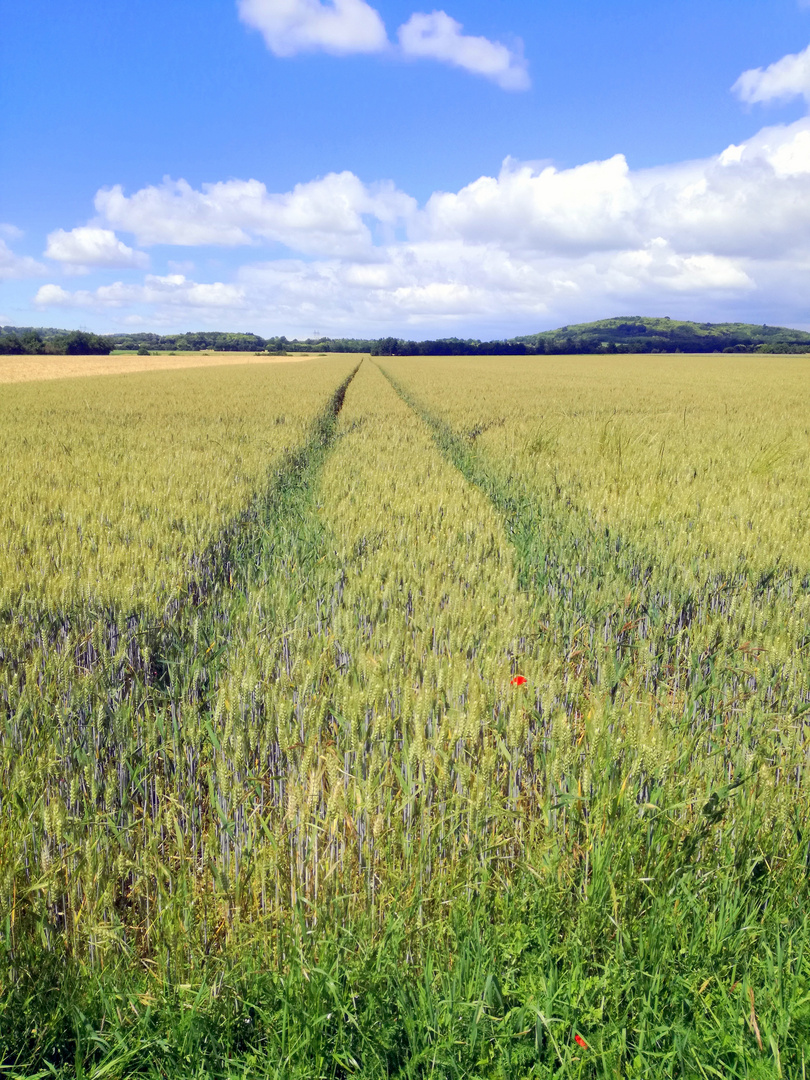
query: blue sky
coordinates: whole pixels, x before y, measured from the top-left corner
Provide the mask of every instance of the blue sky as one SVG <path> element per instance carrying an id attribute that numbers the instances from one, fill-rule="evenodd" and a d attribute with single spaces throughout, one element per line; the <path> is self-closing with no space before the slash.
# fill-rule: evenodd
<path id="1" fill-rule="evenodd" d="M 810 326 L 806 302 L 810 273 L 810 5 L 793 0 L 563 0 L 448 0 L 440 9 L 411 0 L 111 0 L 54 5 L 48 0 L 28 0 L 5 10 L 0 61 L 0 323 L 173 331 L 208 327 L 278 334 L 507 336 L 612 314 L 639 313 Z"/>

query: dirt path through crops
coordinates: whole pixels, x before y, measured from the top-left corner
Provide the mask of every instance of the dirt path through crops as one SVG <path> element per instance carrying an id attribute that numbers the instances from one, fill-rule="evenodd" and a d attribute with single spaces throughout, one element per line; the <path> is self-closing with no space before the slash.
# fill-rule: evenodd
<path id="1" fill-rule="evenodd" d="M 0 356 L 0 384 L 58 379 L 72 377 L 119 374 L 175 369 L 230 366 L 235 365 L 299 362 L 328 354 L 301 354 L 290 356 L 260 356 L 242 353 L 219 353 L 214 355 L 209 354 L 173 355 L 165 354 L 142 357 L 135 355 L 111 356 L 34 356 L 30 355 Z"/>

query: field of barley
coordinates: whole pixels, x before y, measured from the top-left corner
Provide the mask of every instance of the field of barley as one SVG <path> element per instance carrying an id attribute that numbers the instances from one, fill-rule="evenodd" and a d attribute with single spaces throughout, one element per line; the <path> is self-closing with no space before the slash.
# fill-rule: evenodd
<path id="1" fill-rule="evenodd" d="M 382 358 L 342 355 L 298 363 L 101 374 L 4 385 L 0 401 L 0 1077 L 477 1080 L 547 1078 L 804 1077 L 810 1061 L 810 370 L 806 357 L 706 356 Z"/>

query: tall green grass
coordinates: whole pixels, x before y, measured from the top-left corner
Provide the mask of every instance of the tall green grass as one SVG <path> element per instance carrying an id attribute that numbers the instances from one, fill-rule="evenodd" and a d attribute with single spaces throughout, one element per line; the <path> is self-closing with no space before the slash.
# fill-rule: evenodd
<path id="1" fill-rule="evenodd" d="M 507 884 L 490 878 L 471 899 L 458 898 L 428 919 L 416 904 L 389 917 L 382 928 L 356 912 L 343 926 L 338 912 L 313 934 L 303 904 L 278 931 L 279 963 L 272 963 L 238 947 L 185 973 L 183 982 L 122 960 L 100 971 L 33 947 L 0 1013 L 0 1036 L 6 1049 L 2 1075 L 339 1078 L 540 1077 L 802 1076 L 810 1024 L 810 971 L 806 914 L 774 893 L 771 882 L 747 889 L 707 885 L 704 875 L 675 867 L 664 888 L 630 888 L 609 847 L 628 838 L 606 834 L 606 850 L 594 849 L 590 875 L 573 875 L 566 859 L 518 874 Z"/>

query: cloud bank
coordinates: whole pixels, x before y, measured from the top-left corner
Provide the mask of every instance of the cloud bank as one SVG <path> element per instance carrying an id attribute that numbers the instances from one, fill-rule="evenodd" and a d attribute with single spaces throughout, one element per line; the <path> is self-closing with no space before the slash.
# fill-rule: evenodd
<path id="1" fill-rule="evenodd" d="M 141 284 L 114 283 L 75 292 L 53 283 L 42 287 L 35 298 L 40 307 L 67 306 L 140 315 L 158 325 L 171 323 L 186 311 L 202 322 L 250 324 L 259 331 L 310 335 L 313 326 L 332 334 L 384 334 L 511 333 L 616 311 L 721 311 L 752 321 L 755 309 L 771 320 L 807 324 L 806 297 L 810 283 L 810 116 L 792 123 L 771 126 L 709 158 L 635 171 L 621 154 L 565 169 L 506 159 L 498 175 L 481 177 L 455 192 L 436 192 L 422 205 L 390 182 L 367 184 L 351 172 L 334 173 L 275 194 L 257 179 L 220 181 L 197 188 L 171 178 L 128 195 L 120 185 L 97 192 L 97 218 L 85 228 L 51 234 L 48 249 L 86 262 L 91 247 L 103 258 L 133 260 L 141 255 L 118 239 L 115 230 L 133 236 L 137 244 L 246 250 L 250 255 L 220 281 L 198 283 L 181 274 L 147 275 Z M 801 84 L 791 57 L 739 82 L 752 100 L 770 100 Z M 0 240 L 0 274 L 4 257 L 18 275 L 27 268 Z"/>
<path id="2" fill-rule="evenodd" d="M 238 15 L 245 24 L 261 33 L 270 51 L 278 57 L 291 57 L 300 53 L 320 51 L 339 56 L 354 54 L 394 52 L 380 14 L 364 0 L 237 0 Z M 398 29 L 399 52 L 404 58 L 436 60 L 489 79 L 506 90 L 526 90 L 531 85 L 520 45 L 515 49 L 483 37 L 463 34 L 463 27 L 443 11 L 434 11 L 430 14 L 416 13 Z"/>
<path id="3" fill-rule="evenodd" d="M 168 244 L 183 246 L 210 245 L 232 247 L 264 241 L 278 243 L 305 254 L 336 254 L 359 257 L 372 251 L 374 241 L 367 220 L 392 226 L 414 214 L 417 202 L 387 182 L 368 186 L 348 171 L 298 185 L 290 192 L 272 195 L 259 180 L 232 180 L 204 185 L 198 192 L 185 181 L 165 178 L 161 185 L 146 187 L 127 197 L 120 185 L 97 192 L 95 206 L 102 219 L 113 227 L 133 234 L 141 245 Z"/>
<path id="4" fill-rule="evenodd" d="M 163 308 L 167 306 L 184 310 L 197 309 L 211 309 L 236 311 L 245 306 L 243 290 L 238 286 L 220 283 L 202 284 L 193 282 L 178 274 L 164 276 L 146 275 L 143 284 L 126 284 L 119 282 L 90 291 L 82 290 L 71 292 L 56 284 L 43 285 L 37 292 L 33 302 L 39 307 L 117 309 L 133 305 L 153 305 Z"/>

